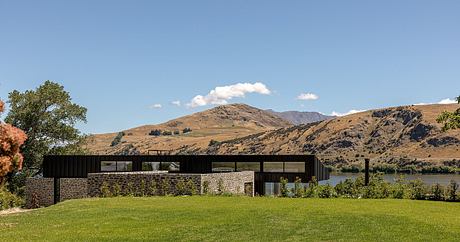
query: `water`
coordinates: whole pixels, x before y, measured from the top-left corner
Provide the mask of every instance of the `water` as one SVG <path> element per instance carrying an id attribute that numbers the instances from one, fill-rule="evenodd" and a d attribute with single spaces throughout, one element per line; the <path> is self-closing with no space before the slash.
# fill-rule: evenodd
<path id="1" fill-rule="evenodd" d="M 390 182 L 394 182 L 400 175 L 404 175 L 405 180 L 415 180 L 419 178 L 426 184 L 430 185 L 438 183 L 442 185 L 447 185 L 452 180 L 457 181 L 455 182 L 460 183 L 460 174 L 384 174 L 383 177 L 386 181 Z M 329 180 L 319 182 L 320 184 L 324 184 L 328 183 L 333 186 L 344 180 L 348 178 L 354 179 L 365 174 L 361 173 L 332 173 Z"/>

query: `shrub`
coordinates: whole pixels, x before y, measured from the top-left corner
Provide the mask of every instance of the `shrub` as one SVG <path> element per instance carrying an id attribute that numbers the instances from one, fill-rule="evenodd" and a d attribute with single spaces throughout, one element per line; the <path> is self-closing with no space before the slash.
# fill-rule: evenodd
<path id="1" fill-rule="evenodd" d="M 209 146 L 213 146 L 221 144 L 220 143 L 220 142 L 213 139 L 211 139 L 208 145 Z"/>
<path id="2" fill-rule="evenodd" d="M 309 198 L 313 197 L 317 197 L 317 191 L 318 183 L 315 176 L 313 176 L 311 181 L 309 183 L 308 187 L 305 192 L 304 197 L 309 197 Z"/>
<path id="3" fill-rule="evenodd" d="M 189 195 L 196 195 L 197 193 L 197 189 L 194 182 L 192 181 L 194 180 L 189 179 L 186 183 L 186 194 Z"/>
<path id="4" fill-rule="evenodd" d="M 303 197 L 304 195 L 304 190 L 301 182 L 301 178 L 297 177 L 296 178 L 294 182 L 294 188 L 292 192 L 294 195 L 294 197 Z"/>
<path id="5" fill-rule="evenodd" d="M 407 188 L 407 184 L 405 183 L 404 176 L 401 175 L 396 179 L 394 183 L 391 187 L 391 196 L 392 198 L 401 199 L 405 198 L 407 191 L 406 193 Z"/>
<path id="6" fill-rule="evenodd" d="M 106 181 L 102 182 L 102 183 L 100 187 L 100 192 L 102 197 L 112 197 L 112 192 L 111 194 L 110 188 L 107 182 Z"/>
<path id="7" fill-rule="evenodd" d="M 193 129 L 187 127 L 183 129 L 183 133 L 185 134 L 191 132 L 192 130 Z"/>
<path id="8" fill-rule="evenodd" d="M 128 181 L 126 190 L 125 195 L 128 196 L 135 196 L 134 186 L 132 182 L 129 182 Z"/>
<path id="9" fill-rule="evenodd" d="M 280 179 L 280 190 L 281 194 L 279 194 L 283 197 L 288 197 L 289 195 L 289 189 L 287 187 L 288 181 L 289 180 L 282 177 Z"/>
<path id="10" fill-rule="evenodd" d="M 157 185 L 155 181 L 153 180 L 152 180 L 149 187 L 149 194 L 152 196 L 156 195 L 157 191 Z"/>
<path id="11" fill-rule="evenodd" d="M 154 136 L 160 136 L 162 132 L 160 129 L 154 129 L 156 130 L 151 130 L 149 133 L 149 135 Z"/>
<path id="12" fill-rule="evenodd" d="M 325 184 L 327 185 L 319 185 L 317 191 L 317 196 L 320 198 L 332 198 L 337 196 L 337 195 L 334 189 L 330 184 Z"/>
<path id="13" fill-rule="evenodd" d="M 112 195 L 114 196 L 118 196 L 122 195 L 121 192 L 121 188 L 120 184 L 116 183 L 112 186 Z"/>
<path id="14" fill-rule="evenodd" d="M 23 206 L 24 202 L 23 200 L 9 191 L 7 190 L 5 186 L 1 186 L 0 189 L 0 210 Z"/>
<path id="15" fill-rule="evenodd" d="M 453 180 L 451 180 L 447 188 L 446 195 L 446 200 L 451 201 L 457 201 L 458 198 L 457 191 L 460 185 Z"/>
<path id="16" fill-rule="evenodd" d="M 146 183 L 144 179 L 141 179 L 140 184 L 140 189 L 138 193 L 139 196 L 145 196 L 146 194 Z"/>
<path id="17" fill-rule="evenodd" d="M 441 201 L 443 200 L 443 196 L 444 190 L 443 185 L 442 187 L 439 183 L 435 183 L 437 184 L 432 185 L 431 189 L 431 193 L 429 198 L 430 200 Z"/>
<path id="18" fill-rule="evenodd" d="M 122 138 L 125 134 L 124 132 L 119 132 L 116 136 L 111 143 L 112 148 L 114 146 L 115 146 L 121 142 Z"/>
<path id="19" fill-rule="evenodd" d="M 416 179 L 418 180 L 411 181 L 409 184 L 409 198 L 411 199 L 422 200 L 426 199 L 426 186 L 421 179 Z"/>
<path id="20" fill-rule="evenodd" d="M 204 181 L 203 184 L 203 194 L 208 194 L 209 192 L 209 181 Z"/>
<path id="21" fill-rule="evenodd" d="M 164 136 L 168 136 L 172 135 L 172 132 L 170 131 L 163 131 L 162 134 Z"/>
<path id="22" fill-rule="evenodd" d="M 169 181 L 167 177 L 166 177 L 162 179 L 161 178 L 160 185 L 160 194 L 163 195 L 169 195 Z"/>
<path id="23" fill-rule="evenodd" d="M 370 198 L 377 199 L 388 198 L 390 195 L 390 185 L 389 183 L 384 181 L 383 177 L 383 173 L 376 173 L 371 176 L 368 186 L 363 186 L 362 191 L 362 197 L 365 198 Z"/>
<path id="24" fill-rule="evenodd" d="M 180 178 L 179 180 L 178 178 L 178 181 L 175 186 L 176 191 L 176 195 L 186 195 L 186 185 L 184 179 Z"/>

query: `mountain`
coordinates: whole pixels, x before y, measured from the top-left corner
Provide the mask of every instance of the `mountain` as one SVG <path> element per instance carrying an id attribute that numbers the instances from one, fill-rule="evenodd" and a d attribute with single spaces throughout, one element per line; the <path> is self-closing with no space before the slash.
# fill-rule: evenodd
<path id="1" fill-rule="evenodd" d="M 317 155 L 328 164 L 339 168 L 357 163 L 362 164 L 361 157 L 369 157 L 376 165 L 404 167 L 409 169 L 430 166 L 447 166 L 460 168 L 460 130 L 441 131 L 441 124 L 436 123 L 436 117 L 443 111 L 453 111 L 458 108 L 457 104 L 443 105 L 406 106 L 380 109 L 363 112 L 309 124 L 286 127 L 275 130 L 265 131 L 244 137 L 213 144 L 205 149 L 186 150 L 182 152 L 193 152 L 215 154 L 298 154 L 313 153 Z"/>
<path id="2" fill-rule="evenodd" d="M 146 125 L 130 129 L 115 133 L 101 134 L 93 135 L 89 137 L 86 147 L 94 154 L 127 154 L 146 153 L 150 150 L 155 149 L 159 149 L 176 150 L 182 147 L 193 146 L 197 148 L 203 148 L 207 147 L 211 140 L 221 141 L 241 137 L 260 132 L 291 126 L 291 123 L 273 114 L 260 109 L 255 108 L 245 104 L 231 104 L 220 106 L 200 112 L 168 121 L 164 123 L 155 125 Z M 149 134 L 152 130 L 170 131 L 173 135 L 166 135 L 154 136 Z M 184 134 L 183 130 L 189 127 L 192 131 Z M 117 135 L 122 137 L 115 143 Z M 175 131 L 180 134 L 174 134 Z"/>
<path id="3" fill-rule="evenodd" d="M 267 111 L 290 122 L 295 125 L 305 124 L 326 120 L 331 119 L 335 117 L 336 116 L 330 116 L 324 115 L 318 112 L 309 112 L 291 111 L 277 112 L 271 109 L 269 109 L 265 111 Z"/>

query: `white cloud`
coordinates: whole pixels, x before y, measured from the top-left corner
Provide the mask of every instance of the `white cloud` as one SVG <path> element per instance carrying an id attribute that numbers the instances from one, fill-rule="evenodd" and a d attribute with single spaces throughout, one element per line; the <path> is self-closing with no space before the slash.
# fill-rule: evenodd
<path id="1" fill-rule="evenodd" d="M 438 104 L 454 104 L 458 102 L 454 100 L 449 98 L 446 98 L 439 101 L 440 102 L 430 103 L 417 103 L 413 105 L 423 105 Z"/>
<path id="2" fill-rule="evenodd" d="M 366 111 L 368 110 L 353 110 L 355 109 L 351 110 L 345 113 L 341 113 L 334 111 L 331 113 L 331 116 L 344 116 L 353 114 Z"/>
<path id="3" fill-rule="evenodd" d="M 162 108 L 162 105 L 160 104 L 154 104 L 149 107 L 152 109 L 158 109 Z"/>
<path id="4" fill-rule="evenodd" d="M 193 98 L 187 106 L 192 108 L 212 104 L 220 105 L 227 104 L 227 101 L 233 98 L 238 97 L 245 97 L 245 93 L 257 93 L 265 95 L 271 94 L 271 92 L 266 86 L 266 85 L 260 82 L 254 83 L 238 83 L 233 85 L 217 87 L 209 92 L 206 96 L 198 95 Z"/>
<path id="5" fill-rule="evenodd" d="M 181 102 L 178 100 L 174 101 L 172 101 L 171 104 L 179 107 L 181 106 Z"/>
<path id="6" fill-rule="evenodd" d="M 315 100 L 319 99 L 319 96 L 315 94 L 311 93 L 302 93 L 296 98 L 299 100 Z"/>

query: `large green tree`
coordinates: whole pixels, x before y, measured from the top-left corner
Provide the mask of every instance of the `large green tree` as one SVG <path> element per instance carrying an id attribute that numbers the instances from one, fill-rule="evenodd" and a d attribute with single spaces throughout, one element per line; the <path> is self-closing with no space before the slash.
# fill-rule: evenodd
<path id="1" fill-rule="evenodd" d="M 50 81 L 46 81 L 35 90 L 28 90 L 22 93 L 16 90 L 9 93 L 9 98 L 10 110 L 5 120 L 8 123 L 23 130 L 27 134 L 28 138 L 23 146 L 22 151 L 24 158 L 24 168 L 28 170 L 40 171 L 42 166 L 43 156 L 49 154 L 75 154 L 84 153 L 82 145 L 86 137 L 74 126 L 79 122 L 86 122 L 86 115 L 87 109 L 72 102 L 70 95 L 61 84 Z"/>
<path id="2" fill-rule="evenodd" d="M 456 129 L 460 128 L 460 108 L 459 108 L 453 112 L 445 111 L 440 114 L 437 119 L 438 124 L 439 123 L 443 123 L 444 125 L 442 129 L 445 131 L 452 129 Z M 460 104 L 460 97 L 459 95 L 456 99 L 457 103 Z"/>

